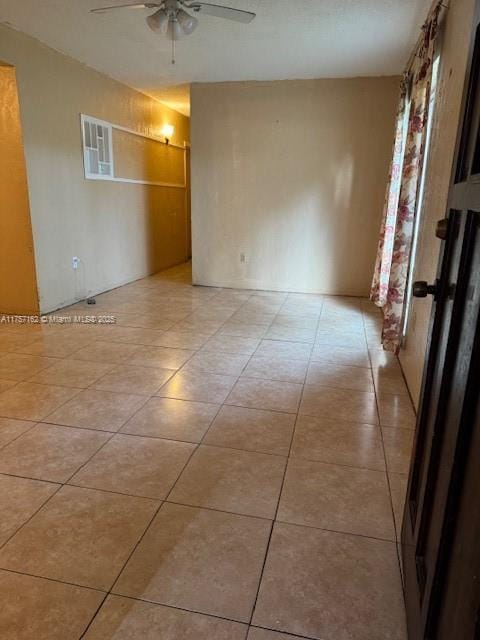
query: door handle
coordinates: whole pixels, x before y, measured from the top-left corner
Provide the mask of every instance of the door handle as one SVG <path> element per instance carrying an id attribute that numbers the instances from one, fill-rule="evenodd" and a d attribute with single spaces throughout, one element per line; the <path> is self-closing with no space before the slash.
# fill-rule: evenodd
<path id="1" fill-rule="evenodd" d="M 429 285 L 426 281 L 417 281 L 413 283 L 412 292 L 413 296 L 419 298 L 424 298 L 428 296 L 426 295 L 431 295 L 436 296 L 438 289 L 438 281 L 434 284 Z"/>
<path id="2" fill-rule="evenodd" d="M 448 233 L 449 219 L 447 218 L 443 218 L 437 222 L 435 236 L 440 239 L 444 241 L 447 237 Z"/>

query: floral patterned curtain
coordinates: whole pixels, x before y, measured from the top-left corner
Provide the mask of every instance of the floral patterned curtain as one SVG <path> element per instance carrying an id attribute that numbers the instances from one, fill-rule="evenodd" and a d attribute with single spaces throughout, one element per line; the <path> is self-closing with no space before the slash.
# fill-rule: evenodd
<path id="1" fill-rule="evenodd" d="M 409 266 L 413 236 L 418 192 L 422 168 L 429 110 L 431 81 L 440 7 L 439 3 L 432 12 L 423 27 L 422 37 L 409 67 L 402 80 L 396 127 L 396 135 L 381 229 L 377 258 L 371 293 L 371 299 L 382 308 L 384 317 L 382 343 L 386 350 L 398 352 L 400 346 Z"/>
<path id="2" fill-rule="evenodd" d="M 393 249 L 402 174 L 404 145 L 406 123 L 405 118 L 408 105 L 407 93 L 408 87 L 408 80 L 405 76 L 401 81 L 399 104 L 396 119 L 396 126 L 395 139 L 383 214 L 381 230 L 371 294 L 371 298 L 378 306 L 382 307 L 386 304 L 392 265 Z"/>

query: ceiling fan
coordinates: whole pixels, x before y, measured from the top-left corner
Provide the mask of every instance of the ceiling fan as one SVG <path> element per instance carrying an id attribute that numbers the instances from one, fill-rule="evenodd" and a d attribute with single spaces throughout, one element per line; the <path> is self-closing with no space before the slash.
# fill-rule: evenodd
<path id="1" fill-rule="evenodd" d="M 167 36 L 172 42 L 172 63 L 175 63 L 174 54 L 175 42 L 183 36 L 189 36 L 198 26 L 198 18 L 186 11 L 186 9 L 196 14 L 212 16 L 249 24 L 257 15 L 252 12 L 195 0 L 162 0 L 157 2 L 132 3 L 91 9 L 91 13 L 103 13 L 111 10 L 122 9 L 155 9 L 155 12 L 146 18 L 147 25 L 156 33 Z"/>

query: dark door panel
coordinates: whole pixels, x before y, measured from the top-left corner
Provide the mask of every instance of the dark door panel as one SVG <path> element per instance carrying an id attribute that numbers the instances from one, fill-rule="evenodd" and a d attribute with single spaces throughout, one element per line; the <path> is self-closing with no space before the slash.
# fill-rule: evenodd
<path id="1" fill-rule="evenodd" d="M 422 283 L 416 283 L 414 295 L 434 294 L 426 362 L 402 532 L 402 547 L 409 636 L 410 640 L 480 640 L 480 319 L 480 0 L 477 0 L 476 15 L 472 28 L 472 44 L 463 105 L 463 114 L 457 137 L 457 145 L 446 219 L 439 227 L 437 235 L 443 242 L 436 282 L 427 287 Z"/>

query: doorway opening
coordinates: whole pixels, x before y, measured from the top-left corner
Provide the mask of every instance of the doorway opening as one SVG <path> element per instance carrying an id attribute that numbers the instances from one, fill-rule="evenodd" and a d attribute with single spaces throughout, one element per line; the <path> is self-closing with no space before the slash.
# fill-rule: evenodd
<path id="1" fill-rule="evenodd" d="M 0 157 L 0 314 L 18 314 L 23 315 L 38 314 L 39 308 L 32 230 L 30 214 L 27 179 L 16 77 L 14 67 L 0 63 L 0 145 L 2 150 Z"/>

